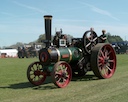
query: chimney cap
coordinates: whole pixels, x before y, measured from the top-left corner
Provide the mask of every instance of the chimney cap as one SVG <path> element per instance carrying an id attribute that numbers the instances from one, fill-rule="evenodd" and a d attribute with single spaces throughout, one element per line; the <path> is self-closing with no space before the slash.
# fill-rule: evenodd
<path id="1" fill-rule="evenodd" d="M 44 15 L 44 18 L 47 19 L 52 19 L 52 15 Z"/>

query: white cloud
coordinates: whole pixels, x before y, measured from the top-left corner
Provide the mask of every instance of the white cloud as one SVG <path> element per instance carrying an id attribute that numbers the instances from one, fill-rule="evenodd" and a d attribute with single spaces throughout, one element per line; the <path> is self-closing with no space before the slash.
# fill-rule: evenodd
<path id="1" fill-rule="evenodd" d="M 84 2 L 80 2 L 80 3 L 85 5 L 86 6 L 90 7 L 92 11 L 93 11 L 100 14 L 105 15 L 117 21 L 119 21 L 119 19 L 111 14 L 111 13 L 105 10 L 99 8 L 95 6 Z"/>
<path id="2" fill-rule="evenodd" d="M 40 13 L 47 13 L 47 11 L 39 9 L 39 8 L 34 7 L 27 5 L 14 1 L 14 3 L 20 6 L 31 10 L 36 11 Z"/>
<path id="3" fill-rule="evenodd" d="M 110 12 L 100 9 L 96 7 L 93 7 L 92 10 L 100 14 L 105 15 L 114 19 L 118 21 L 119 21 L 119 19 L 113 16 Z"/>
<path id="4" fill-rule="evenodd" d="M 15 15 L 7 12 L 0 12 L 2 15 L 6 15 L 12 17 L 17 17 Z"/>

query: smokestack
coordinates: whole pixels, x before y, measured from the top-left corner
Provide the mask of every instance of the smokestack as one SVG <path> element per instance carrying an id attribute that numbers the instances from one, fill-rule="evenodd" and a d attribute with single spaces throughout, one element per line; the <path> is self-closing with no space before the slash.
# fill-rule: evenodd
<path id="1" fill-rule="evenodd" d="M 44 16 L 45 28 L 45 35 L 46 39 L 45 44 L 46 42 L 46 47 L 49 47 L 51 44 L 51 24 L 52 16 L 50 15 L 46 15 Z"/>

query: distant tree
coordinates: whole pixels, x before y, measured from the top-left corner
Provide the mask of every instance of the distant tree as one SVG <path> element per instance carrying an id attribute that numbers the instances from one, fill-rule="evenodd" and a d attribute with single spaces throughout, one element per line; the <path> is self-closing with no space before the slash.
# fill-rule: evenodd
<path id="1" fill-rule="evenodd" d="M 43 40 L 45 40 L 45 34 L 41 34 L 37 40 L 38 43 L 42 43 Z"/>
<path id="2" fill-rule="evenodd" d="M 20 45 L 20 47 L 24 45 L 24 43 L 20 42 L 16 42 L 18 43 L 8 46 L 11 48 L 15 48 L 16 50 Z"/>
<path id="3" fill-rule="evenodd" d="M 106 34 L 107 38 L 107 40 L 109 43 L 116 42 L 120 42 L 124 40 L 119 36 L 117 35 L 112 35 L 109 33 Z"/>

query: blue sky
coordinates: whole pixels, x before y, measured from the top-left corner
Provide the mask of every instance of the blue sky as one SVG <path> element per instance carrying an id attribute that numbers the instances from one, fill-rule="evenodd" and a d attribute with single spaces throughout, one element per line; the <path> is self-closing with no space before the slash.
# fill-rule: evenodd
<path id="1" fill-rule="evenodd" d="M 82 37 L 85 31 L 91 29 L 89 28 L 93 27 L 97 34 L 100 35 L 102 29 L 106 29 L 105 30 L 113 35 L 117 35 L 121 36 L 124 40 L 128 40 L 128 8 L 127 3 L 128 5 L 128 0 L 116 0 L 118 1 L 112 0 L 60 0 L 1 0 L 0 3 L 0 47 L 4 46 L 8 46 L 14 44 L 18 42 L 29 43 L 29 42 L 37 40 L 40 34 L 44 34 L 45 33 L 44 26 L 44 20 L 43 16 L 46 15 L 51 15 L 53 16 L 52 23 L 52 35 L 56 34 L 55 33 L 55 27 L 58 31 L 61 27 L 63 29 L 63 33 L 73 35 L 71 36 L 78 37 Z"/>

